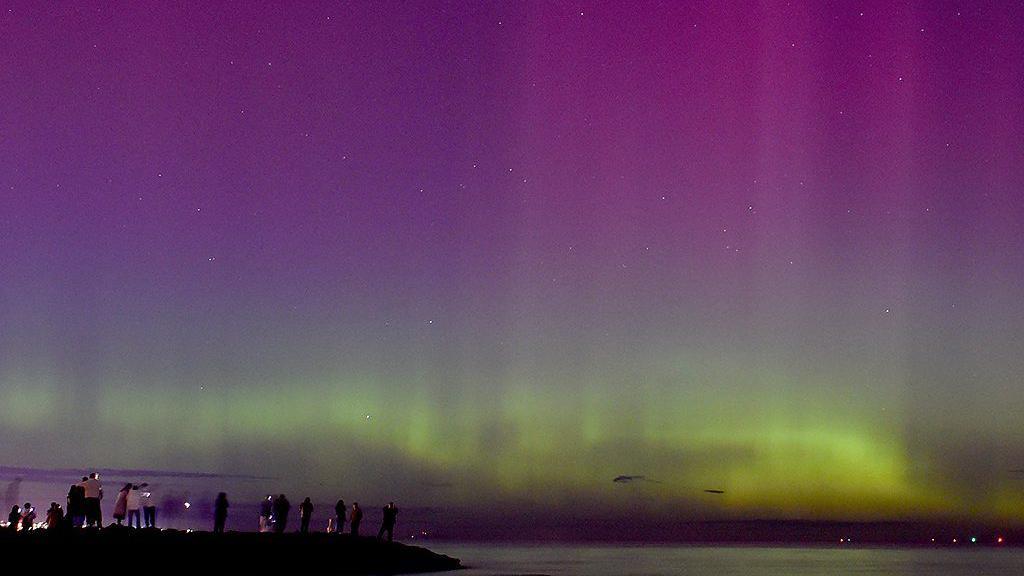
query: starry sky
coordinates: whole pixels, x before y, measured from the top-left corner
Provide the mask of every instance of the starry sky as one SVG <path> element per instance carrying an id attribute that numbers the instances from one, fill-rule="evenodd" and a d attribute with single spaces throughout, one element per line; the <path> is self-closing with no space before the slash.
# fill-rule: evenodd
<path id="1" fill-rule="evenodd" d="M 0 21 L 0 465 L 48 468 L 121 467 L 261 476 L 298 492 L 455 509 L 483 501 L 498 511 L 525 507 L 654 516 L 850 518 L 1019 518 L 1024 512 L 1024 46 L 1024 11 L 1018 3 L 864 1 L 836 3 L 320 2 L 313 3 L 5 2 Z M 620 474 L 645 475 L 649 482 L 612 483 Z"/>

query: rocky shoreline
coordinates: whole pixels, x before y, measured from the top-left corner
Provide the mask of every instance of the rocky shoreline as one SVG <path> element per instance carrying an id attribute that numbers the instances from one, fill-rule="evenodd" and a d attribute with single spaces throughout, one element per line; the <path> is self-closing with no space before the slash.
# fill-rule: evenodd
<path id="1" fill-rule="evenodd" d="M 98 570 L 151 569 L 164 573 L 170 570 L 196 574 L 273 570 L 291 574 L 396 574 L 434 572 L 461 569 L 461 561 L 420 547 L 381 541 L 375 538 L 321 533 L 302 534 L 290 533 L 283 534 L 230 532 L 219 534 L 170 530 L 143 529 L 137 530 L 114 526 L 105 529 L 41 530 L 21 534 L 0 529 L 0 549 L 5 557 L 21 565 L 31 562 L 33 572 L 66 569 Z"/>

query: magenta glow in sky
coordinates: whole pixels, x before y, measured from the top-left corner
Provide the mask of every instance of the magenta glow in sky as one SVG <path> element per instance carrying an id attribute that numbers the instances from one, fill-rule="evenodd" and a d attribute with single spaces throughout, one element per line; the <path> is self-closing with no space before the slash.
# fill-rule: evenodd
<path id="1" fill-rule="evenodd" d="M 95 466 L 199 470 L 272 476 L 327 497 L 341 490 L 383 500 L 459 505 L 481 498 L 628 509 L 634 500 L 610 480 L 623 473 L 660 479 L 642 490 L 667 508 L 717 515 L 846 517 L 921 515 L 1020 516 L 1024 460 L 1022 328 L 1024 324 L 1024 12 L 1016 3 L 868 3 L 683 4 L 533 3 L 6 3 L 0 19 L 0 463 L 55 468 Z M 694 488 L 725 489 L 712 504 Z"/>

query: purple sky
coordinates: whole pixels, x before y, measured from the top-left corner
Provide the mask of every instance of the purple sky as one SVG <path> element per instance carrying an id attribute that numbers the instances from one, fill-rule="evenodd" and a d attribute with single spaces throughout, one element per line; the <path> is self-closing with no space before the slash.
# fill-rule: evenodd
<path id="1" fill-rule="evenodd" d="M 133 3 L 8 2 L 0 14 L 0 431 L 0 464 L 11 466 L 175 469 L 274 477 L 297 493 L 456 507 L 486 498 L 505 504 L 629 511 L 640 505 L 701 516 L 867 518 L 959 515 L 1007 519 L 1023 514 L 1024 425 L 1020 375 L 1024 366 L 1024 12 L 1019 3 L 854 3 L 415 3 Z M 620 474 L 644 474 L 661 482 L 625 489 L 610 480 Z M 242 500 L 264 488 L 236 487 Z"/>

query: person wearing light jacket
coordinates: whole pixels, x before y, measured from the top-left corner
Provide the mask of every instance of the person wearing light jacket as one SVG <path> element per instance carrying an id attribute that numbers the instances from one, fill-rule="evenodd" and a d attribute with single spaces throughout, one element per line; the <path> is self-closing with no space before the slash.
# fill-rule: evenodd
<path id="1" fill-rule="evenodd" d="M 153 497 L 151 489 L 147 483 L 140 484 L 141 491 L 140 502 L 142 507 L 145 525 L 146 528 L 156 528 L 156 509 L 155 500 Z"/>
<path id="2" fill-rule="evenodd" d="M 141 516 L 140 512 L 141 502 L 141 494 L 139 485 L 132 485 L 127 494 L 126 504 L 127 512 L 127 524 L 130 528 L 134 519 L 136 528 L 141 528 Z"/>

